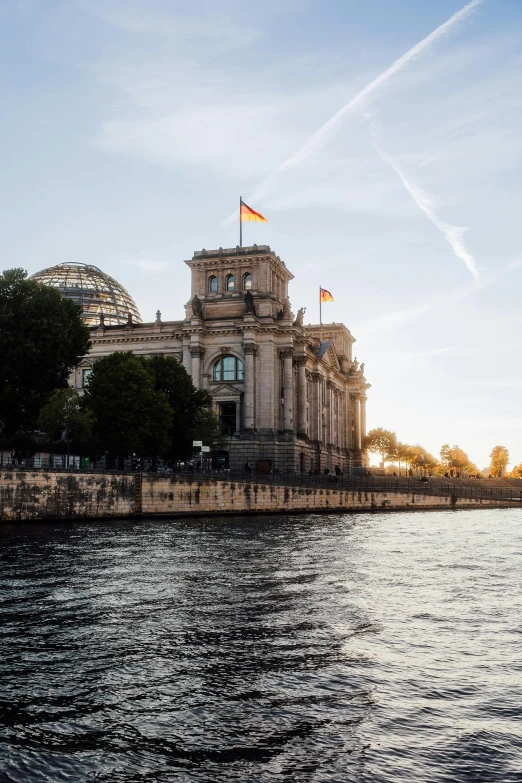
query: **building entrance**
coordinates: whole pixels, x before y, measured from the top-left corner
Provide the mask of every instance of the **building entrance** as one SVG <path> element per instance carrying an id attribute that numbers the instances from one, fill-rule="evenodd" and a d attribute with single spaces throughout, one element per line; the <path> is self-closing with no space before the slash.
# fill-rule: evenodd
<path id="1" fill-rule="evenodd" d="M 229 436 L 234 434 L 236 430 L 236 403 L 221 403 L 219 407 L 219 418 L 221 423 L 222 433 Z"/>

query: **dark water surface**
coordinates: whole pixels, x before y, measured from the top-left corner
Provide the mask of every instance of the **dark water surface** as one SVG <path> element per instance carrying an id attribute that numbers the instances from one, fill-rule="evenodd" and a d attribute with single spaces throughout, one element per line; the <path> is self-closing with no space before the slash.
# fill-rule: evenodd
<path id="1" fill-rule="evenodd" d="M 288 517 L 122 523 L 6 526 L 1 531 L 0 726 L 0 780 L 27 783 L 202 781 L 255 783 L 321 781 L 388 783 L 403 781 L 511 783 L 522 780 L 522 509 L 376 515 Z"/>

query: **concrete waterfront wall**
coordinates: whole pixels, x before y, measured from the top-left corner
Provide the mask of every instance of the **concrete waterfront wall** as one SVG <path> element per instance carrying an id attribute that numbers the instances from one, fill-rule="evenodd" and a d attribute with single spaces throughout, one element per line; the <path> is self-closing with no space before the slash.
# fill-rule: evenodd
<path id="1" fill-rule="evenodd" d="M 132 516 L 135 512 L 135 477 L 131 475 L 115 475 L 101 474 L 57 473 L 13 471 L 0 473 L 0 520 L 23 520 L 119 517 Z"/>
<path id="2" fill-rule="evenodd" d="M 489 507 L 510 505 L 499 501 L 462 498 L 454 499 L 422 494 L 422 490 L 412 493 L 352 491 L 326 487 L 289 486 L 270 483 L 206 479 L 201 477 L 173 476 L 165 477 L 142 475 L 76 474 L 14 471 L 0 474 L 0 520 L 6 521 L 52 519 L 150 517 L 155 515 L 169 517 L 193 515 L 225 515 L 231 513 L 255 513 L 416 510 Z"/>

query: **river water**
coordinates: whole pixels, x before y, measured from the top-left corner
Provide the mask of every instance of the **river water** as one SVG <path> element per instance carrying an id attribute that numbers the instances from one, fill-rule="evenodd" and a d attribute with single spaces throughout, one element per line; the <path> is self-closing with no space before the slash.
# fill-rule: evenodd
<path id="1" fill-rule="evenodd" d="M 191 781 L 259 783 L 277 782 L 457 783 L 522 781 L 522 509 L 474 511 L 137 522 L 4 526 L 1 532 L 0 723 L 0 781 L 27 783 L 117 783 Z"/>

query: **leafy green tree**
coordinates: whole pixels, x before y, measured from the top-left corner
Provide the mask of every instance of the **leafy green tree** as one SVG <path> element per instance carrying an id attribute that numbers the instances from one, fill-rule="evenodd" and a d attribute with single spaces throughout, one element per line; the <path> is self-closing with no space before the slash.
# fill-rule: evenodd
<path id="1" fill-rule="evenodd" d="M 363 448 L 371 453 L 376 453 L 380 455 L 383 463 L 387 460 L 392 459 L 396 453 L 397 441 L 395 433 L 382 428 L 377 428 L 368 432 L 363 444 Z"/>
<path id="2" fill-rule="evenodd" d="M 92 414 L 89 410 L 82 407 L 80 395 L 73 389 L 56 389 L 51 397 L 41 410 L 38 421 L 38 425 L 50 441 L 58 440 L 64 437 L 69 446 L 71 442 L 84 442 L 90 437 L 92 426 Z"/>
<path id="3" fill-rule="evenodd" d="M 193 452 L 193 440 L 201 440 L 213 450 L 225 446 L 218 418 L 212 411 L 210 394 L 205 390 L 199 390 L 194 387 L 192 380 L 184 367 L 173 357 L 154 356 L 146 361 L 147 368 L 153 375 L 156 391 L 162 391 L 167 397 L 172 413 L 172 433 L 168 456 L 176 460 L 189 458 Z"/>
<path id="4" fill-rule="evenodd" d="M 164 391 L 156 389 L 154 377 L 147 366 L 148 361 L 129 352 L 118 352 L 99 359 L 95 362 L 85 394 L 85 407 L 92 413 L 94 420 L 93 432 L 101 446 L 112 454 L 126 456 L 135 453 L 144 457 L 166 456 L 171 444 L 173 419 L 167 395 Z"/>
<path id="5" fill-rule="evenodd" d="M 3 271 L 0 278 L 0 430 L 5 437 L 19 431 L 34 429 L 40 410 L 50 397 L 56 388 L 65 388 L 71 371 L 78 363 L 79 358 L 87 353 L 89 346 L 89 330 L 82 322 L 80 308 L 70 300 L 63 298 L 58 290 L 27 279 L 27 274 L 22 268 Z"/>
<path id="6" fill-rule="evenodd" d="M 490 457 L 491 461 L 490 466 L 490 472 L 492 476 L 500 478 L 505 473 L 509 459 L 509 453 L 507 448 L 503 446 L 497 445 L 492 450 Z"/>

